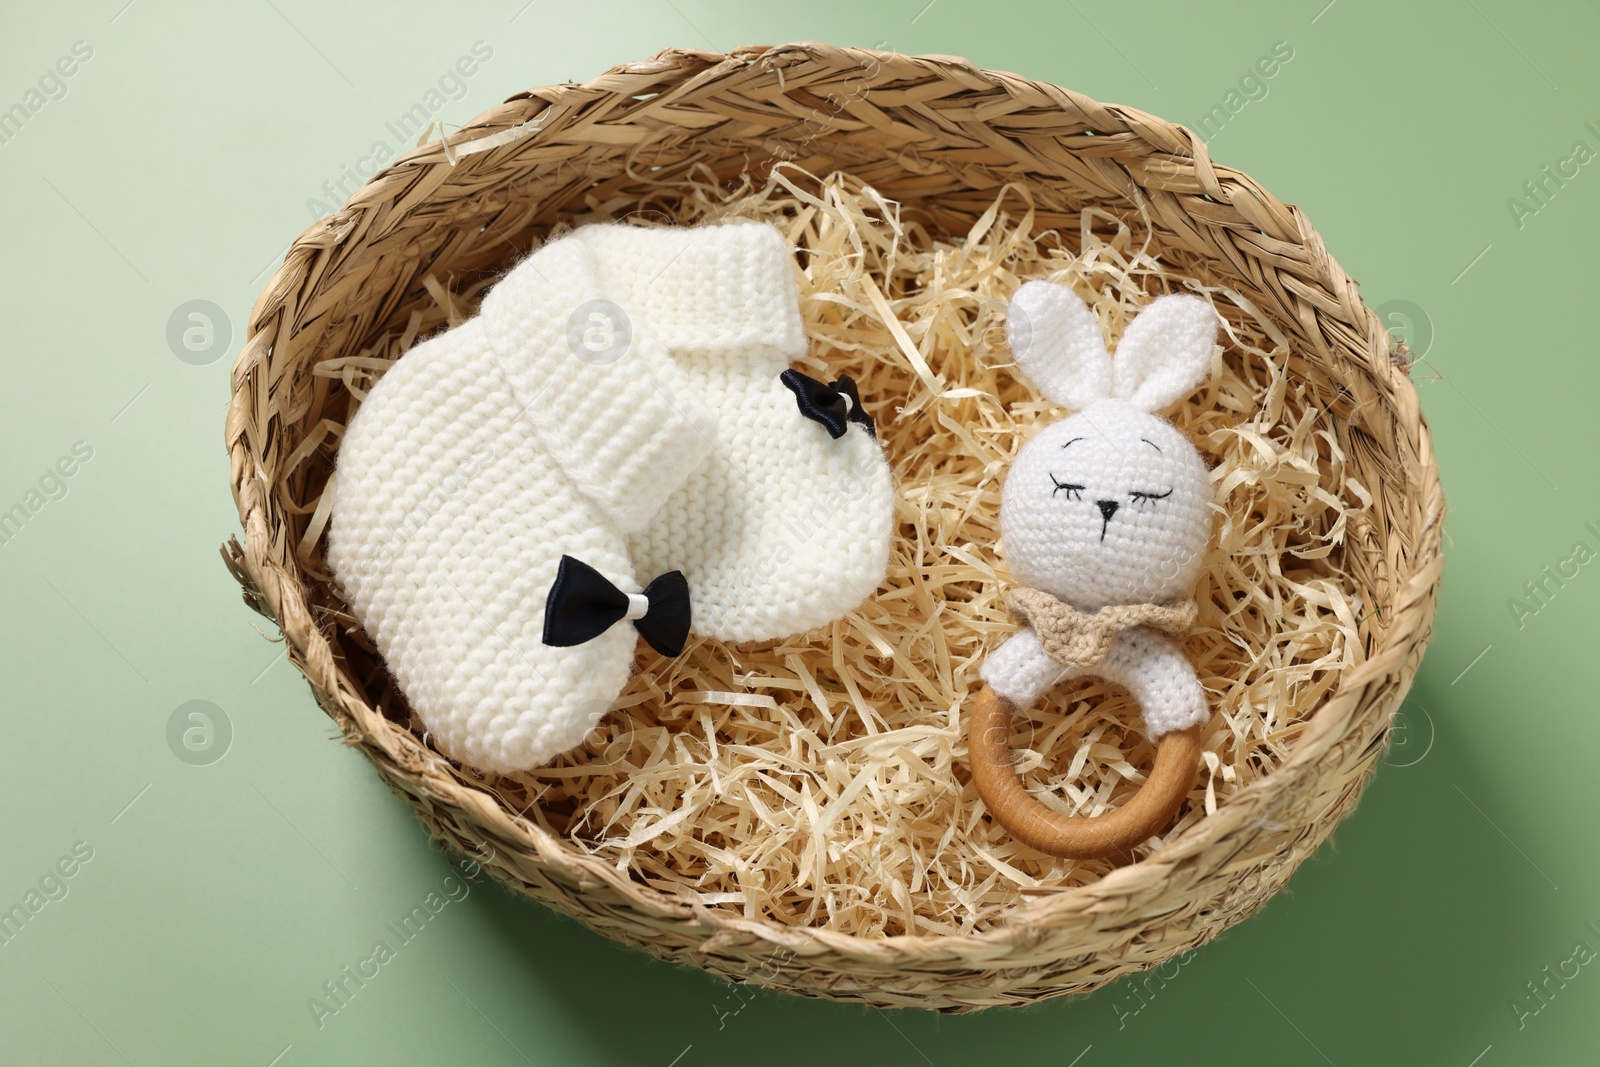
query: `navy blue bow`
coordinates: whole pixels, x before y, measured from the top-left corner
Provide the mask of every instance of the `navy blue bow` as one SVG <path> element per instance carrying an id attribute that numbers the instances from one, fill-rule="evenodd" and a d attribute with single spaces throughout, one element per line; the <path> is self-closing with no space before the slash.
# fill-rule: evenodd
<path id="1" fill-rule="evenodd" d="M 824 383 L 792 368 L 781 373 L 780 379 L 785 386 L 795 393 L 799 410 L 803 416 L 819 423 L 825 427 L 831 438 L 838 439 L 844 435 L 851 421 L 863 427 L 869 436 L 876 437 L 875 426 L 870 415 L 862 406 L 856 383 L 849 375 L 842 375 L 831 383 Z"/>
<path id="2" fill-rule="evenodd" d="M 546 645 L 564 647 L 582 644 L 600 635 L 616 623 L 629 618 L 649 645 L 663 655 L 675 656 L 682 652 L 690 627 L 691 611 L 688 584 L 683 572 L 674 569 L 655 578 L 642 592 L 643 605 L 622 591 L 597 570 L 572 556 L 562 555 L 546 604 L 543 640 Z"/>

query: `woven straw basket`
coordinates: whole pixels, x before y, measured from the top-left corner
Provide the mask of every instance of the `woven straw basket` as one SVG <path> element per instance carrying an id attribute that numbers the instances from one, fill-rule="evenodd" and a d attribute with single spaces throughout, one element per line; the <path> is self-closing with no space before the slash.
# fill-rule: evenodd
<path id="1" fill-rule="evenodd" d="M 398 160 L 297 240 L 256 305 L 234 372 L 226 441 L 244 538 L 224 550 L 249 604 L 277 624 L 321 707 L 448 848 L 479 858 L 488 874 L 612 938 L 725 977 L 812 996 L 956 1012 L 1086 991 L 1195 947 L 1260 908 L 1357 803 L 1429 639 L 1438 581 L 1443 500 L 1429 436 L 1404 359 L 1305 217 L 1240 173 L 1214 164 L 1194 133 L 1153 116 L 946 56 L 909 56 L 807 43 L 721 54 L 673 49 L 581 84 L 532 89 Z M 343 423 L 349 399 L 338 375 L 313 373 L 320 363 L 353 357 L 439 295 L 431 277 L 493 276 L 557 223 L 597 202 L 654 197 L 693 166 L 723 178 L 760 170 L 780 154 L 814 175 L 844 170 L 921 212 L 929 231 L 963 235 L 1006 184 L 1031 189 L 1038 225 L 1074 232 L 1083 205 L 1145 218 L 1154 253 L 1203 258 L 1284 337 L 1290 373 L 1320 396 L 1346 462 L 1373 498 L 1344 532 L 1342 572 L 1365 607 L 1359 660 L 1309 709 L 1284 761 L 1146 856 L 1085 883 L 1029 897 L 1000 921 L 961 935 L 850 936 L 818 923 L 790 926 L 672 895 L 597 857 L 510 805 L 489 784 L 440 755 L 407 720 L 372 648 L 334 616 L 349 617 L 322 564 L 320 497 L 337 439 L 324 425 Z"/>

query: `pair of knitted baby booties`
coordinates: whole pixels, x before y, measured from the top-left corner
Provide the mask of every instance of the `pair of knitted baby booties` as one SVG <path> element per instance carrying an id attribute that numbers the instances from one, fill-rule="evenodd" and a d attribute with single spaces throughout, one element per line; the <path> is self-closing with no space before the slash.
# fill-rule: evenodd
<path id="1" fill-rule="evenodd" d="M 666 655 L 680 652 L 688 631 L 729 642 L 764 641 L 804 632 L 843 616 L 877 589 L 887 572 L 894 489 L 886 458 L 848 377 L 827 384 L 789 367 L 806 352 L 792 257 L 783 235 L 771 225 L 737 222 L 689 228 L 588 224 L 537 249 L 488 291 L 477 317 L 415 345 L 375 385 L 344 433 L 332 493 L 327 557 L 341 589 L 438 748 L 469 766 L 496 773 L 533 769 L 579 744 L 614 702 L 632 672 L 637 635 Z"/>

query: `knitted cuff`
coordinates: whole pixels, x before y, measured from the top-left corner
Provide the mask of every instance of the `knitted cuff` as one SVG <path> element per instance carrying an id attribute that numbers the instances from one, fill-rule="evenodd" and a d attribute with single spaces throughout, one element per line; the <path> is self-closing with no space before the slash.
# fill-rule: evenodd
<path id="1" fill-rule="evenodd" d="M 523 411 L 546 450 L 572 481 L 624 534 L 643 528 L 668 497 L 711 452 L 715 429 L 713 416 L 642 315 L 630 315 L 603 285 L 592 254 L 583 242 L 570 237 L 547 244 L 510 271 L 484 298 L 481 314 L 488 340 Z"/>
<path id="2" fill-rule="evenodd" d="M 657 340 L 671 350 L 734 352 L 758 348 L 781 352 L 785 364 L 803 356 L 806 350 L 791 252 L 781 232 L 769 224 L 734 222 L 694 227 L 644 227 L 625 224 L 590 224 L 573 232 L 593 250 L 604 285 L 612 297 L 647 321 Z"/>

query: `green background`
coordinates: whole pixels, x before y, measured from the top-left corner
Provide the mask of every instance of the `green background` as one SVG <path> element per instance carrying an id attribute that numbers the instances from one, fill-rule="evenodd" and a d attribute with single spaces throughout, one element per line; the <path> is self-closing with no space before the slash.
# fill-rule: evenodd
<path id="1" fill-rule="evenodd" d="M 1600 18 L 1593 5 L 1331 3 L 1113 5 L 817 1 L 763 7 L 703 0 L 618 5 L 397 3 L 358 8 L 302 1 L 97 0 L 87 5 L 10 5 L 0 20 L 0 108 L 19 102 L 78 40 L 94 53 L 0 150 L 0 510 L 27 501 L 42 479 L 55 494 L 1 550 L 0 909 L 21 902 L 78 843 L 93 856 L 0 952 L 0 1031 L 6 1063 L 259 1065 L 454 1062 L 562 1064 L 1039 1063 L 1569 1064 L 1595 1062 L 1600 985 L 1600 865 L 1596 855 L 1595 623 L 1600 565 L 1585 565 L 1519 626 L 1507 602 L 1583 542 L 1600 549 L 1596 469 L 1594 239 L 1600 219 L 1600 162 L 1584 165 L 1534 202 L 1522 190 L 1584 142 L 1600 151 Z M 577 79 L 673 45 L 722 49 L 797 39 L 961 55 L 1193 125 L 1282 40 L 1295 54 L 1211 139 L 1211 153 L 1305 210 L 1370 303 L 1412 339 L 1449 499 L 1447 572 L 1435 637 L 1384 765 L 1356 813 L 1261 914 L 1205 948 L 1142 1005 L 1125 983 L 1080 1000 L 958 1018 L 817 1003 L 731 987 L 622 949 L 487 882 L 444 910 L 340 1012 L 317 1026 L 306 1003 L 451 870 L 358 754 L 336 743 L 302 680 L 255 628 L 215 549 L 236 525 L 222 440 L 229 371 L 255 297 L 320 200 L 406 110 L 480 40 L 493 54 L 436 116 L 454 126 L 525 87 Z M 182 762 L 168 742 L 168 719 L 188 700 L 213 701 L 232 733 L 209 766 Z M 168 342 L 169 319 L 194 299 L 220 306 L 209 357 Z M 93 454 L 58 485 L 47 475 L 80 441 Z M 1562 967 L 1573 977 L 1534 1001 L 1525 987 Z"/>

